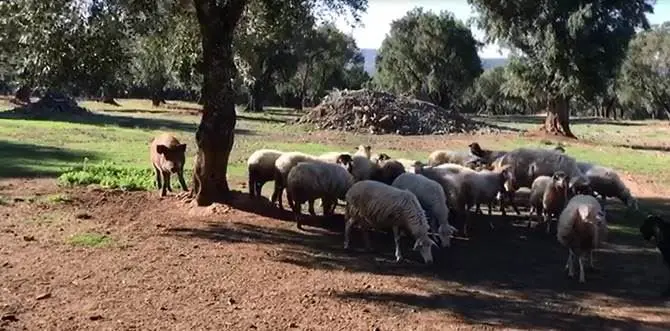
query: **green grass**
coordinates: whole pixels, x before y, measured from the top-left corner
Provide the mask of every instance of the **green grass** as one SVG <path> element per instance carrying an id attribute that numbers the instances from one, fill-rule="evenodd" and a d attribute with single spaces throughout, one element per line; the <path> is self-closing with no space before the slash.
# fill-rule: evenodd
<path id="1" fill-rule="evenodd" d="M 154 185 L 148 150 L 151 139 L 160 132 L 167 131 L 174 133 L 187 147 L 186 172 L 191 172 L 195 148 L 194 133 L 200 117 L 183 111 L 197 112 L 199 105 L 185 102 L 169 101 L 167 106 L 153 107 L 149 100 L 119 99 L 120 107 L 89 101 L 80 104 L 92 110 L 96 115 L 90 119 L 27 120 L 0 116 L 0 177 L 33 177 L 38 176 L 59 177 L 60 182 L 67 185 L 80 185 L 97 184 L 107 187 L 130 189 L 152 189 Z M 385 136 L 356 135 L 339 133 L 310 135 L 308 126 L 286 124 L 300 116 L 299 112 L 283 108 L 269 108 L 262 114 L 239 112 L 234 148 L 229 161 L 229 178 L 233 187 L 245 182 L 247 156 L 257 149 L 270 148 L 299 151 L 315 154 L 336 150 L 351 151 L 356 144 L 364 143 L 380 147 L 374 152 L 386 152 L 394 156 L 425 160 L 432 147 L 412 148 L 387 143 Z M 577 135 L 600 143 L 596 147 L 577 143 L 568 143 L 566 147 L 568 154 L 582 160 L 598 163 L 631 173 L 644 175 L 662 183 L 670 183 L 665 173 L 666 165 L 670 163 L 668 154 L 613 146 L 614 142 L 623 142 L 633 136 L 638 141 L 659 141 L 669 129 L 656 125 L 646 127 L 642 121 L 635 125 L 579 123 L 572 126 Z M 502 139 L 492 136 L 481 136 L 480 144 L 493 149 L 508 149 L 524 146 L 545 146 L 542 142 L 521 137 Z M 486 119 L 500 125 L 533 128 L 540 124 L 541 118 L 525 117 L 519 120 L 531 123 L 511 122 L 507 119 L 493 118 Z M 428 136 L 410 139 L 443 140 L 445 148 L 450 148 L 449 140 L 442 137 Z M 191 175 L 186 174 L 187 182 Z"/>
<path id="2" fill-rule="evenodd" d="M 108 245 L 112 243 L 112 239 L 108 236 L 96 233 L 80 233 L 82 234 L 77 234 L 70 237 L 67 240 L 68 243 L 75 246 L 94 247 L 103 247 Z"/>
<path id="3" fill-rule="evenodd" d="M 55 204 L 65 203 L 69 203 L 73 201 L 72 198 L 65 194 L 53 194 L 45 197 L 45 200 L 50 203 Z"/>

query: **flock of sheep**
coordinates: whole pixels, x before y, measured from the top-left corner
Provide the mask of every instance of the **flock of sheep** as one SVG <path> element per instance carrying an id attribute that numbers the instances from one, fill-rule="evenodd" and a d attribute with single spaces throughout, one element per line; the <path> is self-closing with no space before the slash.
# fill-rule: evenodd
<path id="1" fill-rule="evenodd" d="M 532 213 L 542 218 L 548 233 L 553 216 L 558 220 L 556 235 L 559 242 L 570 249 L 566 268 L 574 278 L 574 262 L 579 263 L 579 281 L 585 283 L 584 260 L 591 255 L 607 232 L 606 216 L 601 202 L 593 196 L 617 197 L 630 207 L 637 209 L 637 201 L 612 169 L 588 163 L 578 162 L 559 149 L 521 148 L 510 151 L 491 151 L 482 149 L 477 143 L 471 143 L 469 151 L 454 151 L 438 150 L 429 155 L 427 164 L 415 160 L 395 159 L 385 154 L 371 154 L 371 147 L 360 145 L 355 153 L 334 152 L 318 155 L 265 149 L 256 151 L 248 158 L 249 192 L 252 196 L 259 196 L 264 183 L 274 180 L 275 186 L 271 201 L 283 209 L 282 195 L 285 189 L 288 203 L 295 214 L 298 227 L 302 226 L 301 206 L 307 201 L 309 213 L 315 216 L 314 201 L 321 198 L 324 216 L 332 215 L 339 199 L 345 201 L 345 220 L 344 247 L 348 249 L 350 233 L 355 224 L 364 229 L 392 229 L 395 239 L 396 261 L 403 259 L 399 244 L 400 230 L 408 232 L 415 240 L 414 249 L 420 253 L 426 263 L 432 263 L 432 246 L 450 247 L 450 237 L 459 230 L 454 226 L 458 224 L 465 235 L 476 214 L 481 213 L 480 204 L 486 204 L 491 212 L 494 203 L 499 203 L 503 213 L 508 202 L 519 215 L 513 194 L 522 187 L 531 188 L 529 204 Z M 364 230 L 366 245 L 369 249 L 369 240 Z M 475 206 L 474 214 L 468 211 Z"/>
<path id="2" fill-rule="evenodd" d="M 584 263 L 587 257 L 593 267 L 593 252 L 607 235 L 607 220 L 603 205 L 607 197 L 617 197 L 628 207 L 638 210 L 638 202 L 614 170 L 599 165 L 577 161 L 564 153 L 562 148 L 519 148 L 509 151 L 484 150 L 474 141 L 467 151 L 437 150 L 430 154 L 426 163 L 418 161 L 391 157 L 384 153 L 372 154 L 370 146 L 359 145 L 355 153 L 343 152 L 331 152 L 320 155 L 265 149 L 257 150 L 248 157 L 248 190 L 252 197 L 260 197 L 263 185 L 271 180 L 276 184 L 270 200 L 283 210 L 283 190 L 300 229 L 303 221 L 302 206 L 307 201 L 309 214 L 315 215 L 314 202 L 320 198 L 324 216 L 333 215 L 339 199 L 345 201 L 345 219 L 344 248 L 349 249 L 351 229 L 355 226 L 363 230 L 390 228 L 394 234 L 396 262 L 403 260 L 399 243 L 402 230 L 414 238 L 414 250 L 420 253 L 425 263 L 433 263 L 432 247 L 449 248 L 452 235 L 460 230 L 467 237 L 469 225 L 481 211 L 481 204 L 487 204 L 489 216 L 495 203 L 499 203 L 501 212 L 505 216 L 507 203 L 520 215 L 514 195 L 521 187 L 530 189 L 528 204 L 531 214 L 546 226 L 546 233 L 550 232 L 552 219 L 557 219 L 556 236 L 558 241 L 570 250 L 565 267 L 573 278 L 575 258 L 579 268 L 579 282 L 585 282 Z M 150 147 L 150 156 L 156 175 L 156 183 L 163 197 L 170 189 L 170 175 L 176 174 L 183 189 L 186 190 L 183 175 L 185 145 L 168 133 L 155 138 Z M 656 238 L 657 244 L 669 264 L 666 252 L 670 252 L 666 238 L 670 235 L 670 226 L 657 216 L 649 216 L 639 230 L 645 239 Z M 370 250 L 370 242 L 367 231 L 362 231 L 366 247 Z M 664 294 L 670 296 L 670 285 Z"/>

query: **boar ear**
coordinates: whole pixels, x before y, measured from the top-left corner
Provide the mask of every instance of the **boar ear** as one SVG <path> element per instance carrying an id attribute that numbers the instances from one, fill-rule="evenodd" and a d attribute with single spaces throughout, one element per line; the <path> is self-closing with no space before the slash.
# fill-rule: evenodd
<path id="1" fill-rule="evenodd" d="M 180 153 L 184 153 L 186 149 L 186 144 L 180 144 L 175 147 L 175 150 Z"/>
<path id="2" fill-rule="evenodd" d="M 169 149 L 168 148 L 167 146 L 160 144 L 156 146 L 156 150 L 159 154 L 163 154 L 167 153 Z"/>

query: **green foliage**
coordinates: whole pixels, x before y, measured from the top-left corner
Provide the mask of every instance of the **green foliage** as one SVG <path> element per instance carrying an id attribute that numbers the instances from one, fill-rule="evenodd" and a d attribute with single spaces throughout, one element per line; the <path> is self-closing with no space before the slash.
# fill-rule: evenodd
<path id="1" fill-rule="evenodd" d="M 334 88 L 360 88 L 369 78 L 363 67 L 364 59 L 353 38 L 341 32 L 331 22 L 321 25 L 308 35 L 302 56 L 295 72 L 287 82 L 278 86 L 278 94 L 283 95 L 289 94 L 295 96 L 299 102 L 298 106 L 308 106 L 316 104 L 326 94 L 327 90 Z"/>
<path id="2" fill-rule="evenodd" d="M 469 28 L 447 11 L 436 14 L 430 11 L 424 12 L 422 8 L 414 8 L 402 18 L 392 22 L 390 31 L 379 50 L 376 62 L 377 66 L 376 83 L 382 89 L 399 94 L 408 93 L 416 97 L 433 102 L 444 107 L 448 107 L 460 99 L 462 94 L 482 72 L 480 59 L 477 54 L 478 43 L 473 37 Z"/>
<path id="3" fill-rule="evenodd" d="M 498 42 L 519 51 L 530 60 L 534 69 L 541 73 L 530 75 L 535 78 L 542 77 L 543 82 L 542 87 L 550 99 L 560 95 L 566 97 L 582 94 L 588 98 L 604 91 L 616 76 L 619 67 L 624 58 L 628 42 L 634 35 L 637 28 L 649 28 L 645 13 L 651 12 L 653 2 L 645 0 L 618 1 L 618 0 L 545 1 L 467 0 L 479 13 L 477 21 L 480 28 L 484 29 L 487 35 L 487 41 Z"/>
<path id="4" fill-rule="evenodd" d="M 94 184 L 99 185 L 104 188 L 117 188 L 130 191 L 143 190 L 149 190 L 155 187 L 154 181 L 154 173 L 149 169 L 142 169 L 123 167 L 111 162 L 102 161 L 101 163 L 92 165 L 85 162 L 80 166 L 67 169 L 58 179 L 59 183 L 66 185 L 89 185 Z"/>
<path id="5" fill-rule="evenodd" d="M 466 95 L 464 102 L 466 105 L 463 109 L 492 115 L 525 114 L 529 112 L 528 105 L 525 98 L 510 92 L 516 91 L 512 84 L 514 83 L 511 70 L 512 66 L 509 65 L 505 67 L 497 67 L 486 71 L 476 79 L 473 85 Z"/>
<path id="6" fill-rule="evenodd" d="M 667 22 L 648 31 L 641 32 L 630 42 L 628 56 L 622 67 L 620 81 L 620 98 L 627 107 L 645 112 L 656 118 L 670 118 L 670 23 Z"/>
<path id="7" fill-rule="evenodd" d="M 96 233 L 80 233 L 82 234 L 77 234 L 70 237 L 67 240 L 68 243 L 75 246 L 96 247 L 101 247 L 106 246 L 112 243 L 112 238 L 108 236 Z"/>

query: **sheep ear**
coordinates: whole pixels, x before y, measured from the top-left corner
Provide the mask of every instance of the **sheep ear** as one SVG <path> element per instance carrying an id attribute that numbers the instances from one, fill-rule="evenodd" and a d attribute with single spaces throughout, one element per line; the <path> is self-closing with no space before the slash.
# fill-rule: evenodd
<path id="1" fill-rule="evenodd" d="M 585 220 L 588 219 L 588 215 L 589 217 L 590 210 L 589 206 L 585 205 L 581 205 L 578 207 L 578 211 L 580 215 L 581 219 Z"/>
<path id="2" fill-rule="evenodd" d="M 186 144 L 180 144 L 175 147 L 175 150 L 180 153 L 184 153 L 186 150 Z"/>

